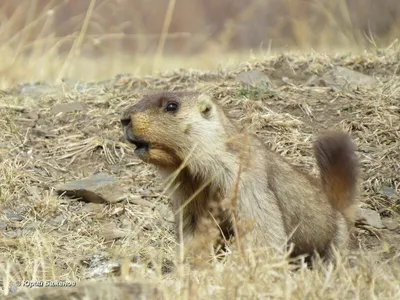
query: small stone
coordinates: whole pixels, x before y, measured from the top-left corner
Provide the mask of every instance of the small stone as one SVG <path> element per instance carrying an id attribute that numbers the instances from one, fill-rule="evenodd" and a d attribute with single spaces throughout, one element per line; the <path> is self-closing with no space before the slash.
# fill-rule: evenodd
<path id="1" fill-rule="evenodd" d="M 248 71 L 244 71 L 238 74 L 234 81 L 236 81 L 248 86 L 255 86 L 265 84 L 269 84 L 270 81 L 268 77 L 263 73 L 259 71 L 255 70 L 252 70 Z"/>
<path id="2" fill-rule="evenodd" d="M 15 284 L 11 285 L 11 286 L 9 290 L 9 294 L 13 294 L 17 292 L 18 288 L 19 287 Z"/>
<path id="3" fill-rule="evenodd" d="M 35 121 L 39 119 L 39 115 L 37 111 L 31 111 L 26 114 L 26 116 L 30 119 Z"/>
<path id="4" fill-rule="evenodd" d="M 125 211 L 124 207 L 116 207 L 111 211 L 109 212 L 109 216 L 116 216 L 118 217 L 122 215 Z"/>
<path id="5" fill-rule="evenodd" d="M 161 203 L 157 207 L 164 220 L 168 222 L 173 223 L 175 220 L 174 215 L 170 207 L 166 205 Z"/>
<path id="6" fill-rule="evenodd" d="M 398 221 L 391 219 L 383 219 L 382 222 L 384 226 L 388 229 L 393 231 L 400 227 L 400 225 Z"/>
<path id="7" fill-rule="evenodd" d="M 342 89 L 350 89 L 348 88 L 354 89 L 358 87 L 372 88 L 379 82 L 375 78 L 361 73 L 344 67 L 336 66 L 331 70 L 326 73 L 320 78 L 318 80 L 319 84 L 325 86 L 329 86 L 338 87 Z"/>
<path id="8" fill-rule="evenodd" d="M 82 129 L 82 132 L 87 135 L 93 135 L 98 133 L 99 132 L 99 128 L 97 128 L 94 126 L 89 125 L 89 126 L 86 127 Z"/>
<path id="9" fill-rule="evenodd" d="M 6 218 L 10 221 L 19 222 L 23 220 L 24 218 L 20 215 L 11 210 L 7 209 L 6 209 L 2 212 L 4 213 Z"/>
<path id="10" fill-rule="evenodd" d="M 114 225 L 105 225 L 100 233 L 103 238 L 104 236 L 104 241 L 107 242 L 126 237 L 128 235 L 128 231 L 118 228 Z"/>
<path id="11" fill-rule="evenodd" d="M 207 81 L 217 81 L 220 77 L 228 75 L 224 72 L 218 71 L 208 71 L 203 73 L 202 73 L 198 75 L 198 77 L 200 80 Z"/>
<path id="12" fill-rule="evenodd" d="M 379 213 L 374 210 L 371 209 L 367 209 L 359 208 L 357 212 L 356 221 L 357 223 L 371 226 L 377 228 L 381 229 L 386 227 L 383 224 L 380 216 Z"/>
<path id="13" fill-rule="evenodd" d="M 126 217 L 121 220 L 121 228 L 127 230 L 132 230 L 133 226 L 132 220 L 131 222 L 127 217 Z"/>
<path id="14" fill-rule="evenodd" d="M 58 227 L 62 225 L 63 225 L 63 224 L 66 220 L 66 218 L 64 216 L 60 215 L 52 219 L 48 220 L 48 224 L 54 226 L 54 227 Z"/>
<path id="15" fill-rule="evenodd" d="M 3 233 L 5 237 L 6 237 L 10 239 L 14 239 L 18 238 L 22 236 L 22 231 L 20 230 L 13 230 L 11 231 L 7 231 Z"/>
<path id="16" fill-rule="evenodd" d="M 51 131 L 47 129 L 49 128 L 43 128 L 45 129 L 39 128 L 33 128 L 31 132 L 32 132 L 32 134 L 38 137 L 49 138 L 54 138 L 58 136 L 49 132 Z"/>
<path id="17" fill-rule="evenodd" d="M 65 113 L 77 111 L 85 111 L 86 109 L 84 105 L 82 103 L 78 102 L 72 102 L 68 103 L 62 103 L 54 105 L 51 109 L 51 113 L 56 114 L 61 113 Z"/>
<path id="18" fill-rule="evenodd" d="M 0 221 L 0 231 L 5 231 L 7 228 L 7 224 L 3 222 Z"/>
<path id="19" fill-rule="evenodd" d="M 88 279 L 92 279 L 98 277 L 109 276 L 110 274 L 114 274 L 118 272 L 120 269 L 120 264 L 116 262 L 111 262 L 108 261 L 100 263 L 98 266 L 88 269 L 86 272 L 85 277 Z"/>
<path id="20" fill-rule="evenodd" d="M 26 222 L 25 224 L 24 222 L 23 230 L 29 231 L 33 232 L 31 231 L 37 231 L 38 227 L 36 223 L 34 222 Z"/>
<path id="21" fill-rule="evenodd" d="M 138 195 L 130 195 L 128 198 L 130 203 L 137 205 L 147 207 L 153 207 L 154 205 L 153 203 L 149 201 L 142 198 L 142 196 Z"/>
<path id="22" fill-rule="evenodd" d="M 93 213 L 97 215 L 101 215 L 102 214 L 104 209 L 104 205 L 103 204 L 95 203 L 87 203 L 83 208 L 84 211 L 86 212 Z"/>
<path id="23" fill-rule="evenodd" d="M 123 200 L 126 198 L 117 179 L 108 175 L 104 173 L 99 173 L 87 178 L 78 180 L 64 184 L 55 187 L 56 192 L 60 195 L 65 193 L 65 195 L 71 197 L 82 198 L 84 201 L 96 203 L 115 203 Z"/>
<path id="24" fill-rule="evenodd" d="M 40 195 L 40 191 L 38 187 L 34 186 L 27 186 L 26 188 L 27 190 L 31 195 L 36 197 Z"/>
<path id="25" fill-rule="evenodd" d="M 399 195 L 395 189 L 391 187 L 387 186 L 382 186 L 380 192 L 380 193 L 384 195 L 390 199 L 394 198 L 398 198 L 399 196 Z"/>

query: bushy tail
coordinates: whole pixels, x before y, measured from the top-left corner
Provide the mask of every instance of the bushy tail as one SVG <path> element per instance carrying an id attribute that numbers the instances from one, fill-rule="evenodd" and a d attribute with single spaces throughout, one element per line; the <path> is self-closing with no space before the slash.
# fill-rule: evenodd
<path id="1" fill-rule="evenodd" d="M 343 132 L 327 132 L 316 140 L 314 144 L 314 152 L 320 172 L 322 183 L 322 187 L 333 207 L 342 212 L 348 223 L 354 223 L 357 203 L 356 196 L 356 188 L 359 171 L 358 161 L 355 154 L 355 147 L 349 135 Z"/>

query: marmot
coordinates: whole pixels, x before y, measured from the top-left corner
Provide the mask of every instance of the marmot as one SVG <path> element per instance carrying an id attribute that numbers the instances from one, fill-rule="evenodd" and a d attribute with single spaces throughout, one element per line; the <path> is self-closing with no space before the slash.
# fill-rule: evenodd
<path id="1" fill-rule="evenodd" d="M 179 240 L 190 247 L 202 236 L 200 225 L 203 220 L 212 218 L 223 235 L 236 235 L 233 219 L 251 221 L 253 226 L 247 233 L 248 242 L 257 245 L 283 249 L 292 243 L 293 255 L 318 253 L 321 258 L 333 258 L 333 249 L 339 249 L 347 244 L 350 228 L 354 223 L 354 211 L 357 204 L 356 195 L 356 185 L 358 174 L 358 163 L 353 142 L 347 134 L 342 132 L 329 132 L 319 137 L 314 144 L 314 153 L 320 172 L 319 180 L 299 170 L 276 153 L 268 149 L 258 137 L 245 131 L 231 120 L 224 111 L 209 95 L 195 91 L 185 92 L 162 92 L 146 95 L 138 102 L 124 110 L 121 120 L 125 139 L 136 146 L 135 153 L 142 160 L 158 167 L 164 176 L 174 175 L 174 185 L 170 187 L 173 203 Z M 231 208 L 222 208 L 218 210 L 218 218 L 213 216 L 212 208 L 221 204 L 227 199 L 236 202 Z"/>

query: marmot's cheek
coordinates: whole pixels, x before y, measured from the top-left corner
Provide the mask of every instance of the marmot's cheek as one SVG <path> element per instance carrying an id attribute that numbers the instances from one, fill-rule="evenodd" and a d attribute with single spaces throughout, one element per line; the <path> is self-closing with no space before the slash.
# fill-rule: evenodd
<path id="1" fill-rule="evenodd" d="M 132 130 L 135 135 L 139 135 L 141 136 L 145 135 L 148 131 L 150 124 L 150 119 L 148 115 L 144 113 L 137 113 L 132 115 Z"/>
<path id="2" fill-rule="evenodd" d="M 179 165 L 179 163 L 177 160 L 177 158 L 165 151 L 161 149 L 158 149 L 150 148 L 148 152 L 148 161 L 153 164 L 166 167 L 171 167 Z"/>

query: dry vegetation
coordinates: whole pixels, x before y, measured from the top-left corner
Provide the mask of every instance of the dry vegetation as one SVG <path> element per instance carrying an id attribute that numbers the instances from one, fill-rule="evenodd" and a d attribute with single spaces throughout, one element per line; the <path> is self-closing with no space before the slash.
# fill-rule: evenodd
<path id="1" fill-rule="evenodd" d="M 0 115 L 0 283 L 2 294 L 14 299 L 47 294 L 48 300 L 63 295 L 69 298 L 87 293 L 91 299 L 135 298 L 141 296 L 151 299 L 236 299 L 400 299 L 400 226 L 392 230 L 359 225 L 354 236 L 354 249 L 347 255 L 340 258 L 337 268 L 318 264 L 313 271 L 303 267 L 296 271 L 282 256 L 246 245 L 246 253 L 233 252 L 223 261 L 212 261 L 201 270 L 191 270 L 174 256 L 175 243 L 168 199 L 163 195 L 164 185 L 152 167 L 136 159 L 131 148 L 123 139 L 119 122 L 120 112 L 150 90 L 201 89 L 208 92 L 235 117 L 277 151 L 302 168 L 316 174 L 311 145 L 313 137 L 327 128 L 341 128 L 351 133 L 358 147 L 358 155 L 362 165 L 361 206 L 378 211 L 384 220 L 399 224 L 400 202 L 400 47 L 396 41 L 389 46 L 351 53 L 328 54 L 313 51 L 303 52 L 275 51 L 282 53 L 264 52 L 257 55 L 235 54 L 225 56 L 201 54 L 190 57 L 158 57 L 157 70 L 168 70 L 151 76 L 142 74 L 154 71 L 153 55 L 143 55 L 127 60 L 123 53 L 113 49 L 109 58 L 81 57 L 82 42 L 78 34 L 71 37 L 77 42 L 71 55 L 59 55 L 56 44 L 64 39 L 51 40 L 46 34 L 40 37 L 48 42 L 31 47 L 22 29 L 14 40 L 13 29 L 20 15 L 14 13 L 0 28 L 1 43 L 0 48 Z M 122 202 L 110 204 L 93 204 L 55 195 L 53 188 L 60 183 L 89 176 L 98 172 L 105 172 L 119 179 L 126 197 Z M 317 79 L 335 66 L 342 66 L 378 78 L 377 86 L 337 87 Z M 78 289 L 69 287 L 42 289 L 16 287 L 16 282 L 23 280 L 35 281 L 46 280 L 87 283 Z M 246 87 L 235 79 L 238 73 L 256 69 L 269 77 L 269 84 Z M 84 106 L 76 105 L 74 111 L 58 113 L 51 109 L 60 103 L 78 103 Z M 128 72 L 134 74 L 114 77 L 119 72 Z M 190 65 L 210 70 L 189 69 Z M 73 79 L 55 82 L 66 76 Z M 109 80 L 97 82 L 101 77 Z"/>

